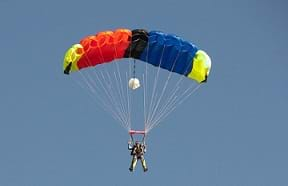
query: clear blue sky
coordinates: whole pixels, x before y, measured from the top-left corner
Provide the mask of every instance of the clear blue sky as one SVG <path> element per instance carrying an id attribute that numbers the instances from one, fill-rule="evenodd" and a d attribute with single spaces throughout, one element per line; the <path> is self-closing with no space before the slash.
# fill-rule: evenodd
<path id="1" fill-rule="evenodd" d="M 238 185 L 253 186 L 260 185 L 283 186 L 288 185 L 288 137 L 287 133 L 288 129 L 288 74 L 288 45 L 287 2 L 281 0 L 269 1 L 244 0 L 240 1 L 214 0 L 192 1 L 188 0 L 144 1 L 127 0 L 117 1 L 74 0 L 64 1 L 0 0 L 0 53 L 1 59 L 0 90 L 0 186 L 29 186 L 33 185 L 50 186 L 98 185 L 117 186 L 148 185 L 152 186 L 187 185 L 213 185 L 225 186 Z M 62 73 L 62 62 L 64 53 L 68 47 L 86 35 L 117 27 L 154 29 L 177 34 L 198 44 L 210 54 L 213 64 L 209 82 L 198 91 L 160 126 L 151 132 L 148 141 L 149 147 L 146 158 L 148 162 L 149 170 L 146 174 L 139 167 L 132 175 L 128 170 L 130 159 L 126 144 L 128 139 L 127 133 L 107 114 L 101 109 L 78 87 Z"/>

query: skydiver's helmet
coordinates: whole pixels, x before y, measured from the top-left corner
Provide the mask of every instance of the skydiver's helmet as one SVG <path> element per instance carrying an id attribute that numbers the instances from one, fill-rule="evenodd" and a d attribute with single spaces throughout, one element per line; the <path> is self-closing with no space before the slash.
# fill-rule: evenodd
<path id="1" fill-rule="evenodd" d="M 139 147 L 138 146 L 140 147 L 140 143 L 141 142 L 137 141 L 135 142 L 135 146 Z"/>

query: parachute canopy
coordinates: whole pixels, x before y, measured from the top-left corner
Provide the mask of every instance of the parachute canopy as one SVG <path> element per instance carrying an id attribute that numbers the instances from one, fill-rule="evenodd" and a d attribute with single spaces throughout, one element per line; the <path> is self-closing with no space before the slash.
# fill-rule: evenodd
<path id="1" fill-rule="evenodd" d="M 72 45 L 65 54 L 63 66 L 64 73 L 68 74 L 72 73 L 71 78 L 82 88 L 87 89 L 92 99 L 106 110 L 124 128 L 128 131 L 130 135 L 139 134 L 144 136 L 156 126 L 157 126 L 181 104 L 201 86 L 207 80 L 211 67 L 211 61 L 209 56 L 202 50 L 200 50 L 192 43 L 172 34 L 167 34 L 160 31 L 149 31 L 142 29 L 128 30 L 130 29 L 118 29 L 114 31 L 104 31 L 84 38 L 77 44 Z M 189 115 L 194 115 L 188 109 Z M 139 128 L 143 130 L 134 130 Z"/>
<path id="2" fill-rule="evenodd" d="M 165 33 L 158 31 L 151 31 L 149 32 L 143 29 L 130 30 L 128 29 L 118 29 L 114 31 L 106 31 L 97 33 L 96 35 L 88 36 L 81 40 L 79 44 L 74 44 L 65 54 L 63 66 L 64 73 L 67 74 L 86 68 L 97 66 L 97 65 L 112 62 L 117 62 L 116 59 L 127 58 L 133 58 L 167 70 L 185 76 L 198 82 L 199 83 L 206 82 L 211 68 L 211 59 L 203 50 L 199 50 L 195 45 L 190 42 L 186 41 L 175 35 Z"/>

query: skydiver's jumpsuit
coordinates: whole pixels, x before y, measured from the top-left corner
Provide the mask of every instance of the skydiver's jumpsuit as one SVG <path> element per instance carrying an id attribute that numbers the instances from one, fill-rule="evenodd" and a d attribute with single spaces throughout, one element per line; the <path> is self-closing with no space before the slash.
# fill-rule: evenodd
<path id="1" fill-rule="evenodd" d="M 141 161 L 144 172 L 146 172 L 148 170 L 145 159 L 144 158 L 144 153 L 146 153 L 146 147 L 145 145 L 141 143 L 142 144 L 138 143 L 135 143 L 133 146 L 133 148 L 129 143 L 128 145 L 128 149 L 131 150 L 131 154 L 132 158 L 131 164 L 129 169 L 131 172 L 134 171 L 137 163 L 137 160 L 140 159 Z"/>

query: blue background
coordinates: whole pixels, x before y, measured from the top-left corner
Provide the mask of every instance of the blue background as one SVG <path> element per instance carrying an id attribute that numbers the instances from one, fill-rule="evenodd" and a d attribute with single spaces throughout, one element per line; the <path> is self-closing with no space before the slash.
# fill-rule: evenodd
<path id="1" fill-rule="evenodd" d="M 222 185 L 282 185 L 288 185 L 288 137 L 287 133 L 288 95 L 287 75 L 288 61 L 288 47 L 287 2 L 279 0 L 271 1 L 244 0 L 240 1 L 219 0 L 187 1 L 189 0 L 143 1 L 128 0 L 116 1 L 74 0 L 66 1 L 0 0 L 0 62 L 1 66 L 0 81 L 0 186 L 37 185 L 46 186 L 69 185 L 111 185 L 115 186 L 144 185 Z M 144 174 L 138 165 L 137 171 L 131 174 L 128 170 L 130 158 L 127 148 L 127 133 L 107 114 L 101 109 L 78 87 L 63 74 L 62 67 L 63 56 L 66 49 L 86 35 L 119 27 L 136 28 L 145 28 L 149 30 L 162 30 L 169 33 L 175 33 L 205 49 L 212 58 L 212 69 L 208 83 L 199 90 L 160 126 L 151 131 L 148 141 L 149 147 L 146 158 L 150 170 Z"/>

